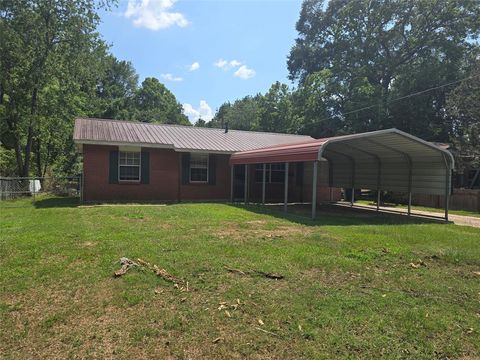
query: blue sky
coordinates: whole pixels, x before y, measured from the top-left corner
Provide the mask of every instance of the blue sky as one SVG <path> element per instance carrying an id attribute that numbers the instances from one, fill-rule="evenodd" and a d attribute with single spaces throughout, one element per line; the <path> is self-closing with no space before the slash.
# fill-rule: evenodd
<path id="1" fill-rule="evenodd" d="M 159 78 L 175 95 L 192 122 L 200 117 L 209 120 L 221 103 L 265 91 L 277 80 L 289 83 L 286 62 L 287 56 L 296 36 L 295 24 L 299 16 L 301 1 L 289 0 L 274 1 L 258 0 L 231 1 L 227 0 L 210 1 L 192 0 L 120 0 L 118 7 L 102 14 L 102 23 L 99 30 L 110 45 L 112 53 L 120 60 L 130 60 L 142 79 L 151 76 Z"/>

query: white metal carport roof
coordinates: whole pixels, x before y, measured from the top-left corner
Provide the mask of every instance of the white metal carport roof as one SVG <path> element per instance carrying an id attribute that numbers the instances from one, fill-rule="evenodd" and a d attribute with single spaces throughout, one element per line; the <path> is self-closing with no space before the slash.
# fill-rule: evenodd
<path id="1" fill-rule="evenodd" d="M 454 159 L 450 152 L 431 143 L 397 129 L 388 129 L 376 131 L 315 140 L 302 143 L 282 145 L 235 153 L 231 157 L 230 161 L 231 165 L 261 163 L 318 161 L 324 159 L 329 161 L 329 180 L 328 185 L 332 187 L 359 188 L 405 192 L 409 194 L 409 200 L 412 193 L 418 193 L 444 195 L 448 208 L 448 196 L 450 192 L 451 172 L 454 166 Z"/>

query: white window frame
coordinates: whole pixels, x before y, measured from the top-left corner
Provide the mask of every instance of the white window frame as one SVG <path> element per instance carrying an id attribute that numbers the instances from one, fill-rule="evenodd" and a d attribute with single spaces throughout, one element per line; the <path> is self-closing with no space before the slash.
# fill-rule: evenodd
<path id="1" fill-rule="evenodd" d="M 119 150 L 118 153 L 118 181 L 122 183 L 137 183 L 141 182 L 141 160 L 142 162 L 141 155 L 141 151 L 135 150 L 126 149 L 124 150 Z M 122 165 L 121 162 L 121 153 L 134 153 L 139 155 L 139 161 L 138 165 Z M 121 170 L 120 172 L 121 167 L 138 167 L 138 179 L 121 179 Z"/>
<path id="2" fill-rule="evenodd" d="M 205 184 L 209 182 L 209 154 L 207 153 L 190 153 L 189 166 L 189 183 L 198 183 Z M 192 165 L 192 157 L 196 155 L 197 156 L 206 156 L 206 165 L 207 177 L 206 181 L 198 181 L 192 180 L 192 171 L 191 173 Z M 192 168 L 197 168 L 204 169 L 204 167 L 195 166 Z"/>

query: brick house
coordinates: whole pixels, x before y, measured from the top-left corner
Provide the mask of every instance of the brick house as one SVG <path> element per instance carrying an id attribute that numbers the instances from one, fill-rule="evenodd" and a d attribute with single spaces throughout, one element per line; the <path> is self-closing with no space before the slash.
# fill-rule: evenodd
<path id="1" fill-rule="evenodd" d="M 280 145 L 304 142 L 313 139 L 307 136 L 220 129 L 200 128 L 188 126 L 154 124 L 102 119 L 76 118 L 73 139 L 83 156 L 83 199 L 88 202 L 145 201 L 162 202 L 243 200 L 245 192 L 245 168 L 248 172 L 248 200 L 260 201 L 262 196 L 263 164 L 245 166 L 237 165 L 232 167 L 229 163 L 230 157 L 233 153 Z M 298 202 L 309 201 L 311 192 L 311 176 L 306 176 L 312 173 L 311 163 L 293 163 L 288 168 L 288 190 L 290 202 Z M 266 202 L 283 202 L 285 178 L 285 164 L 279 163 L 266 164 Z M 319 180 L 318 193 L 318 201 L 324 200 L 332 196 L 332 191 Z M 334 190 L 333 196 L 338 199 L 338 189 Z"/>

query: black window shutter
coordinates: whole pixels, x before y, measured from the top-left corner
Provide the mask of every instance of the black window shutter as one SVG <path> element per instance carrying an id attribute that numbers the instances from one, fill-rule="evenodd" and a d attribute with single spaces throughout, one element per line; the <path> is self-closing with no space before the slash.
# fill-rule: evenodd
<path id="1" fill-rule="evenodd" d="M 182 153 L 182 161 L 181 159 L 182 167 L 182 184 L 184 185 L 189 184 L 189 180 L 190 160 L 190 153 Z"/>
<path id="2" fill-rule="evenodd" d="M 304 171 L 304 163 L 302 162 L 297 162 L 296 165 L 296 186 L 301 186 L 303 185 Z"/>
<path id="3" fill-rule="evenodd" d="M 149 184 L 150 163 L 149 158 L 149 152 L 145 151 L 141 151 L 141 183 L 144 184 Z"/>
<path id="4" fill-rule="evenodd" d="M 208 181 L 209 185 L 215 185 L 216 183 L 216 158 L 215 154 L 211 154 L 209 155 L 208 166 Z"/>
<path id="5" fill-rule="evenodd" d="M 110 150 L 109 161 L 109 182 L 110 184 L 114 184 L 118 183 L 118 151 L 116 150 L 112 150 L 111 152 Z"/>

